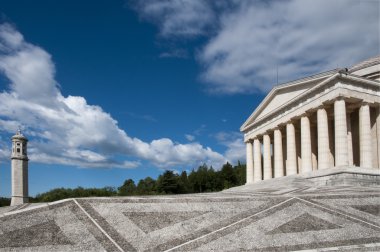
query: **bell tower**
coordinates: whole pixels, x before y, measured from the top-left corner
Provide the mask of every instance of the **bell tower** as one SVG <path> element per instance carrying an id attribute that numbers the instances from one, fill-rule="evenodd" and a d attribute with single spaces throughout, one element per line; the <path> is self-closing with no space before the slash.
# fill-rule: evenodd
<path id="1" fill-rule="evenodd" d="M 29 202 L 28 191 L 28 166 L 27 145 L 28 139 L 22 134 L 19 129 L 16 134 L 12 138 L 12 152 L 11 159 L 12 181 L 12 191 L 11 206 L 27 203 Z"/>

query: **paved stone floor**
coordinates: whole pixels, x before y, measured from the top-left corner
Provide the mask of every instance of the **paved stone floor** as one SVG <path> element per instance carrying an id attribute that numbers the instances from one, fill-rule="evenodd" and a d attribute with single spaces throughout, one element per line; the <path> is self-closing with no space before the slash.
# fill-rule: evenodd
<path id="1" fill-rule="evenodd" d="M 380 186 L 365 187 L 361 186 L 316 186 L 304 178 L 295 177 L 263 182 L 255 185 L 238 187 L 218 193 L 189 195 L 71 199 L 45 204 L 0 208 L 0 251 L 301 251 L 305 250 L 322 251 L 380 251 Z"/>

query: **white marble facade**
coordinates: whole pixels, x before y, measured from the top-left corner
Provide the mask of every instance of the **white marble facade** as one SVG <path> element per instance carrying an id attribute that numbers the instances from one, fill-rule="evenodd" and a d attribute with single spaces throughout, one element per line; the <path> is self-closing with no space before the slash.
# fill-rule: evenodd
<path id="1" fill-rule="evenodd" d="M 246 144 L 247 166 L 247 184 L 269 179 L 290 175 L 307 173 L 317 170 L 350 167 L 358 167 L 376 169 L 380 169 L 380 55 L 362 62 L 348 69 L 336 69 L 280 85 L 273 88 L 267 96 L 242 126 L 241 130 L 244 134 L 244 140 Z"/>

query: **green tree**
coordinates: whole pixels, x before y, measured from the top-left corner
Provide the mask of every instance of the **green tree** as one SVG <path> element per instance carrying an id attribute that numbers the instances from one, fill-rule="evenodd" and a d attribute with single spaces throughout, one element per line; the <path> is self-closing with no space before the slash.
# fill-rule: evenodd
<path id="1" fill-rule="evenodd" d="M 246 182 L 246 166 L 245 164 L 241 164 L 239 160 L 238 163 L 234 168 L 235 175 L 237 179 L 237 186 L 240 185 L 244 185 Z"/>
<path id="2" fill-rule="evenodd" d="M 38 195 L 34 198 L 29 199 L 32 202 L 50 202 L 68 198 L 85 197 L 94 197 L 101 196 L 105 197 L 117 195 L 151 195 L 161 193 L 172 194 L 220 191 L 231 187 L 245 184 L 246 180 L 246 165 L 239 162 L 234 168 L 228 161 L 219 171 L 215 171 L 213 167 L 209 167 L 205 164 L 198 167 L 198 169 L 193 169 L 188 176 L 185 170 L 179 176 L 172 171 L 166 171 L 158 177 L 157 181 L 149 177 L 140 180 L 137 187 L 132 179 L 125 180 L 122 186 L 118 187 L 118 191 L 114 187 L 94 188 L 86 188 L 78 187 L 74 189 L 66 188 L 57 188 Z M 4 198 L 0 198 L 0 206 L 9 205 L 11 199 Z"/>
<path id="3" fill-rule="evenodd" d="M 178 186 L 179 188 L 178 182 L 178 178 L 177 180 L 178 175 L 175 175 L 173 171 L 167 170 L 161 175 L 160 175 L 157 181 L 157 187 L 159 192 L 162 192 L 168 194 L 176 194 L 178 191 Z"/>
<path id="4" fill-rule="evenodd" d="M 115 188 L 111 187 L 97 188 L 86 188 L 78 187 L 74 189 L 66 188 L 57 188 L 41 194 L 37 194 L 35 198 L 30 198 L 30 202 L 48 202 L 55 201 L 68 198 L 89 197 L 113 196 L 117 194 Z"/>
<path id="5" fill-rule="evenodd" d="M 178 178 L 178 193 L 182 194 L 185 193 L 189 193 L 191 192 L 190 188 L 190 184 L 188 178 L 187 173 L 186 171 L 182 171 L 180 176 Z"/>
<path id="6" fill-rule="evenodd" d="M 223 181 L 223 189 L 227 189 L 229 188 L 237 185 L 237 181 L 238 181 L 233 169 L 232 165 L 228 162 L 225 164 L 224 164 L 221 170 L 221 177 Z"/>
<path id="7" fill-rule="evenodd" d="M 0 207 L 6 206 L 10 206 L 11 200 L 12 199 L 8 198 L 0 197 Z"/>
<path id="8" fill-rule="evenodd" d="M 156 181 L 150 177 L 146 177 L 145 179 L 141 179 L 138 184 L 137 187 L 137 194 L 141 195 L 145 195 L 156 194 Z"/>
<path id="9" fill-rule="evenodd" d="M 124 184 L 120 187 L 118 189 L 118 194 L 122 196 L 134 195 L 136 192 L 136 186 L 133 180 L 131 179 L 127 179 L 129 180 L 125 180 Z"/>
<path id="10" fill-rule="evenodd" d="M 211 191 L 219 191 L 223 189 L 223 185 L 222 181 L 220 177 L 220 172 L 215 171 L 213 167 L 211 166 L 208 171 L 207 176 L 207 183 L 206 185 L 207 191 L 213 192 Z"/>

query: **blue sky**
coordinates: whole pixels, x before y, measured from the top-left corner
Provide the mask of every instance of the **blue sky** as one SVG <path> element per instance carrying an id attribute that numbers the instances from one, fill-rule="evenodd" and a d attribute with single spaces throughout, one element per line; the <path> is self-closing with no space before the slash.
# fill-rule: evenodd
<path id="1" fill-rule="evenodd" d="M 218 168 L 227 160 L 234 163 L 245 158 L 245 149 L 239 128 L 276 82 L 276 67 L 279 73 L 279 83 L 338 67 L 346 67 L 379 53 L 379 2 L 342 0 L 322 1 L 297 0 L 285 1 L 212 0 L 122 1 L 42 1 L 0 0 L 0 196 L 10 196 L 10 164 L 9 160 L 10 138 L 20 125 L 30 141 L 29 151 L 30 163 L 30 195 L 58 187 L 90 187 L 119 186 L 127 178 L 138 180 L 147 176 L 156 177 L 165 169 L 190 170 L 203 162 Z"/>

